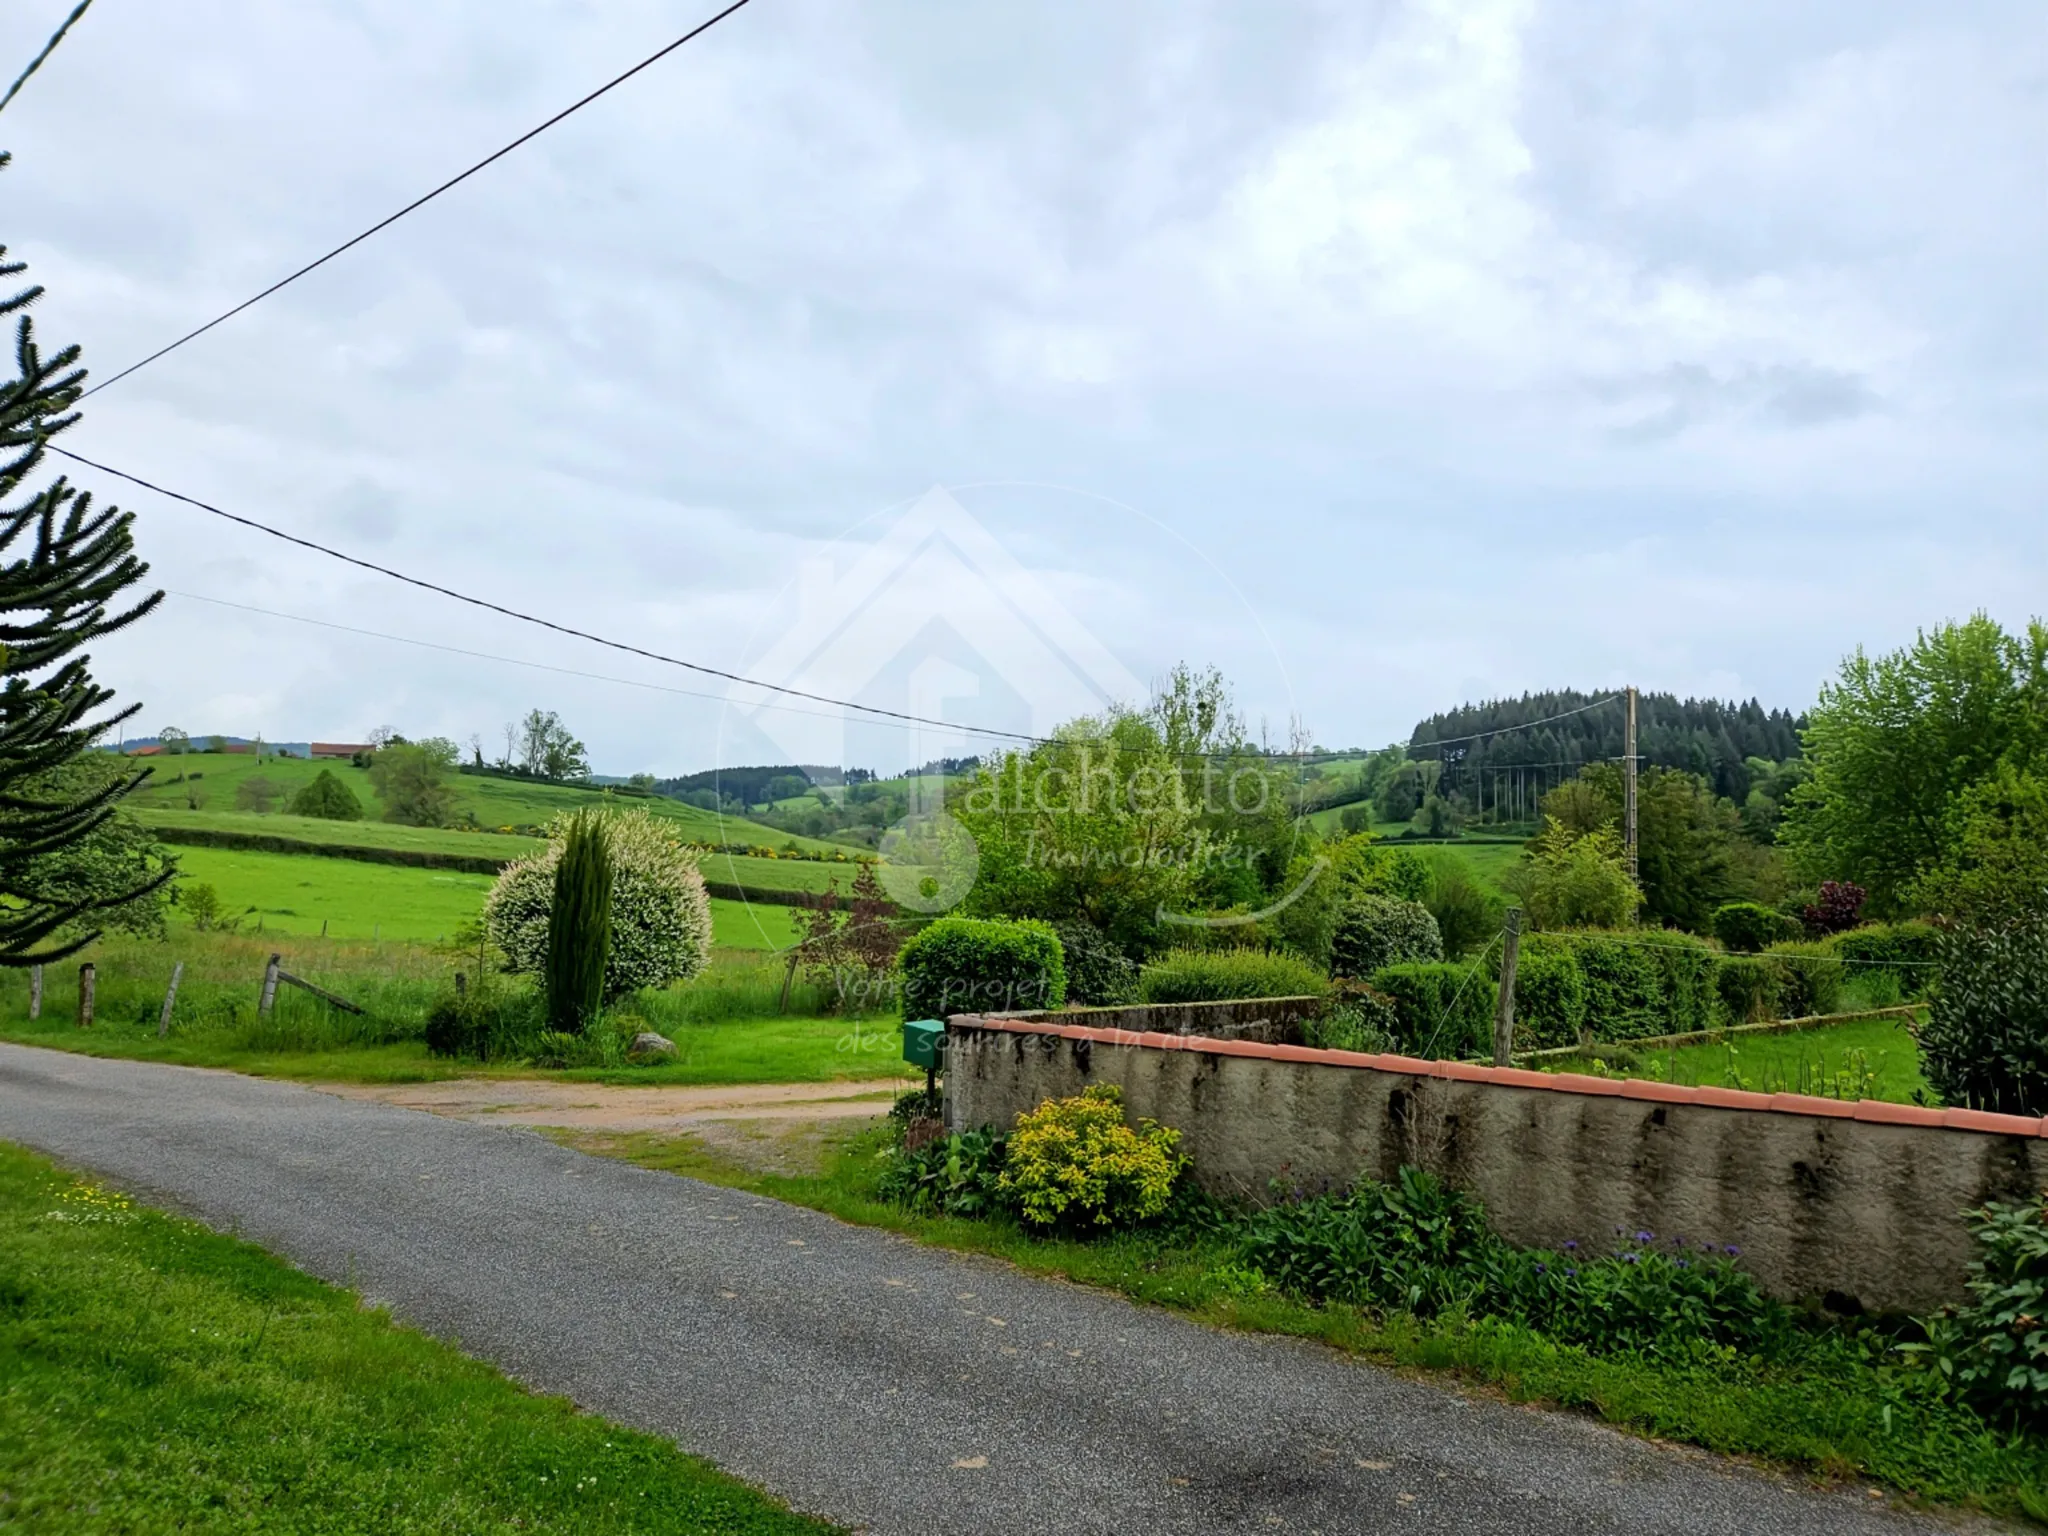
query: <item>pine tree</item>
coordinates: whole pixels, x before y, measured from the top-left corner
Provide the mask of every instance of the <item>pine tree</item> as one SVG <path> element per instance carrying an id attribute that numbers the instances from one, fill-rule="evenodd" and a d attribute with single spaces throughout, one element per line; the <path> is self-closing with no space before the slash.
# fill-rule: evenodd
<path id="1" fill-rule="evenodd" d="M 28 309 L 44 290 L 34 285 L 0 300 L 0 315 L 17 314 L 14 379 L 0 381 L 0 966 L 24 966 L 62 959 L 98 937 L 92 914 L 134 901 L 163 885 L 171 870 L 135 875 L 110 888 L 51 890 L 38 877 L 41 857 L 93 837 L 147 773 L 69 777 L 60 771 L 93 750 L 94 742 L 140 707 L 99 715 L 113 694 L 93 680 L 83 647 L 136 621 L 162 601 L 160 591 L 122 608 L 122 595 L 148 572 L 133 550 L 132 514 L 95 506 L 62 477 L 14 501 L 42 465 L 47 440 L 75 424 L 84 375 L 75 344 L 47 357 L 36 344 Z M 0 279 L 26 270 L 0 247 Z"/>
<path id="2" fill-rule="evenodd" d="M 545 978 L 550 1028 L 579 1034 L 595 1019 L 604 1002 L 604 975 L 610 947 L 613 868 L 603 818 L 587 811 L 572 819 L 557 868 L 549 924 Z"/>

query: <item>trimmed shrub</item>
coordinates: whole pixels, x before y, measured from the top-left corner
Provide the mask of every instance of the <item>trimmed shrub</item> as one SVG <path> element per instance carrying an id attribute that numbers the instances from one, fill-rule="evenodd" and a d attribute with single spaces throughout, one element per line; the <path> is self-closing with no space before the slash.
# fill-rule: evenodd
<path id="1" fill-rule="evenodd" d="M 1777 971 L 1779 1017 L 1798 1018 L 1829 1014 L 1840 1009 L 1845 969 L 1844 963 L 1821 942 L 1778 943 L 1764 953 Z"/>
<path id="2" fill-rule="evenodd" d="M 1634 936 L 1623 939 L 1591 931 L 1568 935 L 1586 985 L 1586 1022 L 1598 1040 L 1615 1041 L 1674 1033 L 1656 952 Z"/>
<path id="3" fill-rule="evenodd" d="M 1370 977 L 1370 986 L 1392 999 L 1397 1019 L 1396 1040 L 1401 1051 L 1436 1058 L 1456 1057 L 1476 1051 L 1490 1050 L 1492 1025 L 1497 996 L 1497 982 L 1472 967 L 1443 963 L 1413 963 L 1384 967 Z"/>
<path id="4" fill-rule="evenodd" d="M 998 1188 L 1015 1203 L 1025 1222 L 1042 1228 L 1101 1229 L 1133 1225 L 1161 1214 L 1190 1160 L 1177 1150 L 1181 1134 L 1146 1118 L 1134 1128 L 1126 1123 L 1119 1087 L 1096 1083 L 1074 1097 L 1052 1101 L 1018 1117 L 1015 1130 L 1009 1134 Z"/>
<path id="5" fill-rule="evenodd" d="M 1779 978 L 1782 964 L 1757 956 L 1731 956 L 1722 961 L 1716 973 L 1716 991 L 1725 1018 L 1731 1024 L 1759 1022 L 1779 1017 Z"/>
<path id="6" fill-rule="evenodd" d="M 1050 926 L 1040 921 L 945 917 L 931 924 L 907 942 L 899 957 L 905 1018 L 945 1018 L 960 1013 L 1029 1012 L 1059 1008 L 1067 997 L 1067 980 L 1060 941 Z"/>
<path id="7" fill-rule="evenodd" d="M 1798 939 L 1802 933 L 1802 926 L 1796 919 L 1759 903 L 1743 901 L 1727 903 L 1715 909 L 1709 921 L 1713 935 L 1728 950 L 1739 953 L 1754 954 L 1773 944 Z"/>
<path id="8" fill-rule="evenodd" d="M 1893 975 L 1902 998 L 1922 996 L 1932 982 L 1939 949 L 1940 931 L 1927 922 L 1907 921 L 1894 924 L 1870 924 L 1835 935 L 1823 942 L 1826 949 L 1843 960 L 1847 979 L 1854 980 L 1877 975 Z"/>
<path id="9" fill-rule="evenodd" d="M 1377 894 L 1363 894 L 1348 900 L 1340 914 L 1332 943 L 1332 961 L 1335 974 L 1355 978 L 1367 977 L 1389 965 L 1442 960 L 1443 946 L 1437 922 L 1429 910 L 1418 902 Z"/>
<path id="10" fill-rule="evenodd" d="M 1678 931 L 1664 931 L 1641 941 L 1658 974 L 1662 992 L 1663 1033 L 1690 1033 L 1709 1029 L 1715 1026 L 1717 1011 L 1715 976 L 1722 958 L 1706 940 Z"/>
<path id="11" fill-rule="evenodd" d="M 1133 1002 L 1138 994 L 1139 968 L 1099 930 L 1085 922 L 1067 922 L 1054 926 L 1062 951 L 1067 983 L 1066 1001 L 1067 1005 L 1112 1006 Z"/>
<path id="12" fill-rule="evenodd" d="M 1333 994 L 1323 1013 L 1303 1024 L 1304 1043 L 1314 1048 L 1346 1050 L 1374 1054 L 1394 1050 L 1400 1019 L 1393 999 L 1363 983 L 1351 983 Z"/>
<path id="13" fill-rule="evenodd" d="M 1141 1002 L 1163 1004 L 1322 995 L 1329 985 L 1318 968 L 1285 951 L 1175 949 L 1142 969 L 1139 992 Z"/>
<path id="14" fill-rule="evenodd" d="M 1561 944 L 1539 934 L 1524 938 L 1515 973 L 1515 1019 L 1517 1043 L 1532 1048 L 1562 1047 L 1576 1044 L 1586 1020 L 1586 990 L 1584 978 L 1569 944 Z"/>
<path id="15" fill-rule="evenodd" d="M 610 948 L 613 866 L 603 821 L 595 815 L 580 812 L 571 819 L 555 871 L 544 973 L 549 1028 L 564 1034 L 580 1034 L 594 1022 L 605 1000 L 605 970 Z"/>
<path id="16" fill-rule="evenodd" d="M 2004 924 L 1960 927 L 1942 936 L 1930 1018 L 1919 1034 L 1922 1064 L 1929 1083 L 1949 1105 L 2029 1116 L 2048 1115 L 2048 916 L 2031 916 Z"/>
<path id="17" fill-rule="evenodd" d="M 606 816 L 607 839 L 613 867 L 610 947 L 604 976 L 606 998 L 615 999 L 642 987 L 661 987 L 697 976 L 709 962 L 712 936 L 709 898 L 693 853 L 678 842 L 666 822 L 638 809 Z M 570 819 L 560 817 L 546 829 L 550 840 L 547 849 L 513 862 L 502 871 L 485 904 L 484 923 L 489 939 L 506 954 L 510 970 L 544 974 L 555 872 Z"/>
<path id="18" fill-rule="evenodd" d="M 289 803 L 288 810 L 295 815 L 340 821 L 355 821 L 363 818 L 363 808 L 357 796 L 329 769 L 323 768 L 312 781 L 301 788 Z"/>

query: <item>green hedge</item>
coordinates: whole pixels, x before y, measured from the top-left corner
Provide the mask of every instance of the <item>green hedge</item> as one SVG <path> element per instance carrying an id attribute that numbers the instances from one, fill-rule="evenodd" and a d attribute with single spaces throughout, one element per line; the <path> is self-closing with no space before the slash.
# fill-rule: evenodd
<path id="1" fill-rule="evenodd" d="M 1777 971 L 1779 1017 L 1795 1018 L 1822 1015 L 1839 1011 L 1846 968 L 1845 963 L 1823 942 L 1776 943 L 1763 953 Z"/>
<path id="2" fill-rule="evenodd" d="M 1736 955 L 1726 957 L 1721 961 L 1716 980 L 1724 1021 L 1731 1025 L 1762 1021 L 1780 1017 L 1780 965 L 1760 956 Z"/>
<path id="3" fill-rule="evenodd" d="M 906 944 L 899 957 L 905 1018 L 942 1018 L 961 1013 L 1038 1011 L 1059 1008 L 1065 1000 L 1066 986 L 1063 952 L 1054 930 L 1044 922 L 946 917 L 931 924 Z"/>
<path id="4" fill-rule="evenodd" d="M 1932 980 L 1939 951 L 1940 932 L 1933 925 L 1919 920 L 1890 924 L 1872 924 L 1839 933 L 1824 941 L 1824 948 L 1844 961 L 1847 980 L 1886 975 L 1893 976 L 1899 995 L 1909 998 L 1923 996 Z"/>
<path id="5" fill-rule="evenodd" d="M 1514 989 L 1517 1044 L 1524 1049 L 1562 1047 L 1577 1043 L 1586 1019 L 1587 1001 L 1585 979 L 1569 947 L 1554 945 L 1545 936 L 1533 935 L 1525 940 L 1517 964 Z"/>
<path id="6" fill-rule="evenodd" d="M 1445 963 L 1410 963 L 1383 967 L 1370 977 L 1370 986 L 1393 1001 L 1397 1020 L 1396 1049 L 1430 1058 L 1454 1058 L 1490 1050 L 1497 991 L 1495 979 L 1472 967 Z"/>
<path id="7" fill-rule="evenodd" d="M 1172 1004 L 1274 997 L 1321 996 L 1329 987 L 1319 968 L 1293 954 L 1250 949 L 1203 950 L 1178 948 L 1145 967 L 1139 978 L 1140 1001 L 1150 1004 Z"/>

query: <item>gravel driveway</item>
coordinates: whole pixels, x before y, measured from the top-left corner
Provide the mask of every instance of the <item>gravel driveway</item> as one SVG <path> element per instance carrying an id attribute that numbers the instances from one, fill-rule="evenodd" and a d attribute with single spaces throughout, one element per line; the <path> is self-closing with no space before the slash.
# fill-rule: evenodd
<path id="1" fill-rule="evenodd" d="M 1467 1399 L 1444 1386 L 1407 1381 L 1310 1344 L 1226 1334 L 1109 1296 L 842 1224 L 808 1210 L 575 1153 L 534 1135 L 230 1075 L 0 1045 L 0 1134 L 260 1242 L 317 1275 L 348 1284 L 527 1383 L 675 1441 L 806 1510 L 859 1529 L 893 1533 L 1203 1532 L 1708 1533 L 1902 1533 L 1944 1526 L 1888 1510 L 1860 1491 L 1820 1493 L 1699 1454 L 1646 1445 L 1583 1420 Z"/>

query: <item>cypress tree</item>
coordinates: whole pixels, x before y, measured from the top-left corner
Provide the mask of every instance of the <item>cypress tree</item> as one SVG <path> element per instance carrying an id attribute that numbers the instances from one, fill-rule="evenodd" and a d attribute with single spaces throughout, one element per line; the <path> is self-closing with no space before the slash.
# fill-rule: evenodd
<path id="1" fill-rule="evenodd" d="M 164 884 L 170 870 L 86 892 L 52 893 L 36 878 L 37 858 L 92 837 L 147 774 L 65 776 L 58 771 L 92 751 L 94 742 L 140 707 L 99 714 L 114 695 L 93 680 L 83 646 L 129 625 L 156 607 L 164 595 L 158 591 L 122 608 L 123 594 L 148 572 L 133 549 L 132 516 L 110 506 L 100 510 L 61 475 L 36 492 L 23 489 L 43 464 L 47 440 L 75 424 L 85 374 L 76 345 L 46 356 L 37 345 L 27 308 L 44 292 L 38 285 L 0 299 L 0 316 L 17 315 L 14 378 L 0 380 L 0 966 L 25 966 L 61 959 L 97 938 L 91 914 L 132 901 Z M 0 246 L 0 280 L 26 270 Z"/>
<path id="2" fill-rule="evenodd" d="M 603 819 L 594 813 L 579 813 L 571 820 L 557 867 L 550 916 L 545 977 L 550 1028 L 580 1034 L 596 1017 L 604 1000 L 604 976 L 610 944 L 613 868 Z"/>

